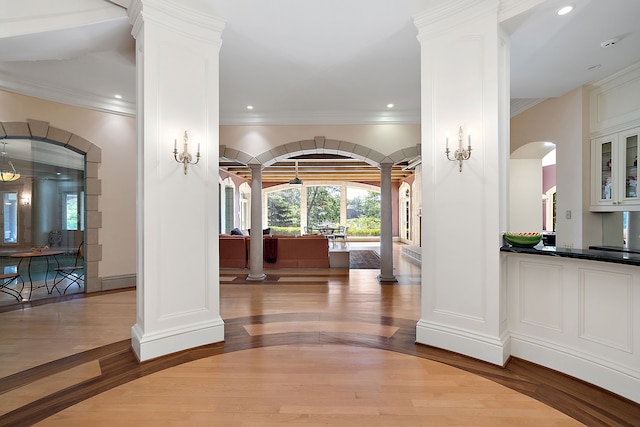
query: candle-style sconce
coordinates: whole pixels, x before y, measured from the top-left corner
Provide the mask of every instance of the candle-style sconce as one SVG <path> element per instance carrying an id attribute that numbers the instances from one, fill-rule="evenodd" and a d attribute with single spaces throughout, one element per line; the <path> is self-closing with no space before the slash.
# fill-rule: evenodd
<path id="1" fill-rule="evenodd" d="M 450 157 L 450 150 L 448 144 L 448 135 L 446 138 L 446 147 L 445 152 L 448 160 L 453 161 L 459 161 L 459 170 L 461 173 L 464 160 L 468 160 L 471 156 L 471 135 L 468 131 L 468 145 L 467 149 L 463 148 L 463 129 L 460 125 L 458 135 L 458 147 L 453 154 L 453 158 Z"/>
<path id="2" fill-rule="evenodd" d="M 193 160 L 192 162 L 193 157 L 188 151 L 188 133 L 185 129 L 183 140 L 184 138 L 183 152 L 178 155 L 177 144 L 177 139 L 174 139 L 174 151 L 173 149 L 174 158 L 178 163 L 182 163 L 184 168 L 184 174 L 187 175 L 187 168 L 189 164 L 195 165 L 199 162 L 200 156 L 200 144 L 198 143 L 195 163 Z"/>

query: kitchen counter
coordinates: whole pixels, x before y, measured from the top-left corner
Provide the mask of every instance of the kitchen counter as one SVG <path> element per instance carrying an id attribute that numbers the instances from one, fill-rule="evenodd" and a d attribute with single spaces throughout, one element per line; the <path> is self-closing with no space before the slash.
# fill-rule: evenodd
<path id="1" fill-rule="evenodd" d="M 640 253 L 637 251 L 627 251 L 623 249 L 610 247 L 591 247 L 588 249 L 576 249 L 560 248 L 553 246 L 546 246 L 538 245 L 532 248 L 522 248 L 505 245 L 500 248 L 500 252 L 516 253 L 560 257 L 623 264 L 627 265 L 640 266 Z"/>
<path id="2" fill-rule="evenodd" d="M 510 340 L 510 355 L 554 369 L 583 380 L 640 403 L 640 327 L 640 268 L 640 253 L 611 247 L 591 247 L 587 249 L 557 248 L 540 244 L 533 248 L 519 248 L 505 245 L 500 250 L 506 307 L 504 311 Z"/>

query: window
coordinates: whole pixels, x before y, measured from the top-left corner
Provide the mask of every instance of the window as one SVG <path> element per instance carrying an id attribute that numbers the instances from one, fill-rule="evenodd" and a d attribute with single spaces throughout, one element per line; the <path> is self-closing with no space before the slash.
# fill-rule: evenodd
<path id="1" fill-rule="evenodd" d="M 17 243 L 18 228 L 17 215 L 18 209 L 17 196 L 17 192 L 3 192 L 3 221 L 4 243 Z"/>
<path id="2" fill-rule="evenodd" d="M 242 183 L 240 187 L 240 202 L 239 200 L 240 208 L 240 227 L 242 230 L 246 230 L 250 228 L 250 188 L 248 184 Z"/>
<path id="3" fill-rule="evenodd" d="M 64 194 L 63 207 L 63 229 L 68 230 L 84 230 L 84 192 L 80 192 L 69 192 Z"/>
<path id="4" fill-rule="evenodd" d="M 228 232 L 234 228 L 234 195 L 235 191 L 234 187 L 225 186 L 225 232 Z"/>

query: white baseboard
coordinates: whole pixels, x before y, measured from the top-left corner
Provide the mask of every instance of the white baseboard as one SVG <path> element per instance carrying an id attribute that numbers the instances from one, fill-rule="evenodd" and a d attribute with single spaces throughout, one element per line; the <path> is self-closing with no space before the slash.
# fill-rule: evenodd
<path id="1" fill-rule="evenodd" d="M 473 331 L 457 329 L 431 322 L 420 320 L 416 327 L 416 342 L 455 352 L 500 366 L 504 366 L 510 354 L 510 341 L 507 335 L 501 337 L 482 334 Z"/>
<path id="2" fill-rule="evenodd" d="M 511 355 L 563 373 L 587 382 L 612 392 L 640 404 L 640 370 L 634 373 L 622 367 L 616 366 L 603 359 L 599 359 L 553 343 L 533 339 L 529 337 L 512 334 L 511 339 Z"/>
<path id="3" fill-rule="evenodd" d="M 161 331 L 156 331 L 152 333 L 144 333 L 137 323 L 132 328 L 132 347 L 139 361 L 145 361 L 180 351 L 200 346 L 214 343 L 224 341 L 224 323 L 220 317 L 204 324 L 187 325 L 178 329 L 173 329 Z"/>

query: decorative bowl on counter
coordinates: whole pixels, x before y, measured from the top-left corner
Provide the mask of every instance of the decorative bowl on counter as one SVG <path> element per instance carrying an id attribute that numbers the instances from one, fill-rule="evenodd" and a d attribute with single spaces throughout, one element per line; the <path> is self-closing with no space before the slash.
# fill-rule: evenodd
<path id="1" fill-rule="evenodd" d="M 542 234 L 537 232 L 508 232 L 504 234 L 504 238 L 506 242 L 515 247 L 525 247 L 530 248 L 536 246 L 540 241 L 542 237 Z"/>

